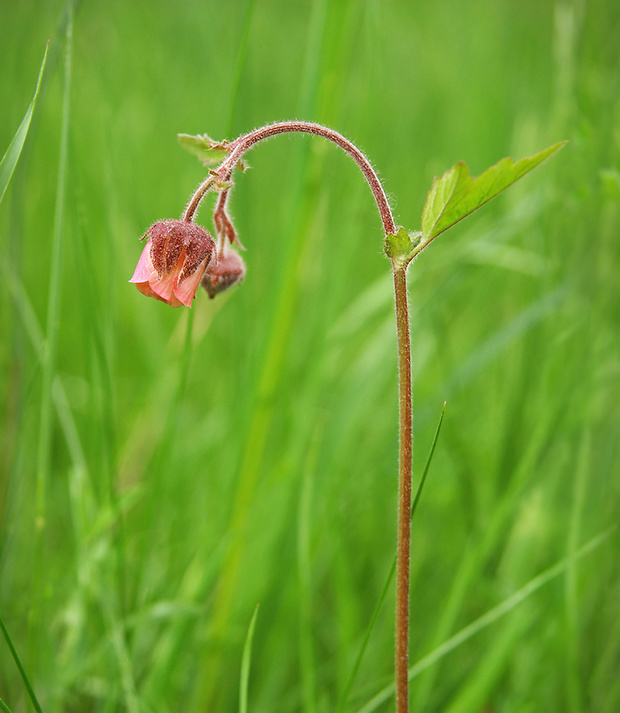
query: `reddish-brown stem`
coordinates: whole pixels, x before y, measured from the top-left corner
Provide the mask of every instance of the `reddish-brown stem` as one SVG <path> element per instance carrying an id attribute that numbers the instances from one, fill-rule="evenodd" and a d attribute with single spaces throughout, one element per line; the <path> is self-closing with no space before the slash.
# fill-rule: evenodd
<path id="1" fill-rule="evenodd" d="M 372 191 L 381 217 L 385 233 L 393 234 L 397 231 L 386 195 L 379 179 L 368 159 L 358 148 L 342 135 L 328 128 L 311 122 L 295 121 L 276 123 L 262 127 L 238 138 L 229 144 L 230 152 L 215 172 L 214 170 L 197 190 L 187 206 L 183 219 L 187 221 L 191 220 L 202 198 L 216 181 L 227 181 L 230 177 L 235 166 L 245 153 L 257 143 L 276 135 L 289 132 L 313 134 L 331 141 L 348 153 L 360 168 Z"/>
<path id="2" fill-rule="evenodd" d="M 225 190 L 220 193 L 214 213 L 214 221 L 218 238 L 218 254 L 222 253 L 226 239 L 231 243 L 235 243 L 243 249 L 243 247 L 238 238 L 236 231 L 226 210 L 226 205 L 229 191 Z"/>
<path id="3" fill-rule="evenodd" d="M 214 173 L 210 172 L 206 179 L 201 184 L 192 196 L 186 208 L 182 217 L 183 221 L 191 222 L 196 211 L 203 197 L 214 184 L 216 180 L 216 176 Z"/>
<path id="4" fill-rule="evenodd" d="M 396 311 L 399 375 L 399 485 L 396 605 L 396 649 L 395 653 L 396 693 L 396 713 L 408 713 L 408 650 L 409 628 L 410 556 L 412 475 L 412 399 L 411 352 L 406 275 L 407 265 L 398 265 L 393 260 L 393 273 Z"/>

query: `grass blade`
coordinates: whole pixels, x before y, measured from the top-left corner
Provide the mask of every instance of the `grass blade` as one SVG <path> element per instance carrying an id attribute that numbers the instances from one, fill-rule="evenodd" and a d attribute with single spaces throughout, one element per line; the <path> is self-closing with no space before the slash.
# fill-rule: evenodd
<path id="1" fill-rule="evenodd" d="M 34 553 L 31 564 L 31 586 L 33 592 L 41 592 L 40 579 L 42 571 L 44 539 L 48 501 L 47 487 L 50 479 L 52 456 L 52 439 L 54 423 L 53 404 L 53 386 L 56 376 L 56 364 L 60 314 L 65 205 L 67 182 L 67 165 L 69 134 L 70 100 L 72 70 L 73 24 L 72 6 L 69 2 L 65 44 L 64 80 L 60 145 L 49 285 L 45 347 L 42 353 L 42 381 L 34 499 L 35 517 L 34 527 L 35 531 Z M 37 626 L 41 625 L 41 599 L 35 599 L 32 603 L 31 647 L 34 651 L 34 639 Z"/>
<path id="2" fill-rule="evenodd" d="M 239 41 L 235 66 L 234 77 L 230 85 L 231 89 L 231 98 L 229 106 L 228 118 L 226 123 L 227 131 L 227 135 L 232 134 L 234 126 L 234 122 L 237 111 L 237 107 L 240 94 L 241 82 L 244 71 L 247 65 L 247 59 L 250 42 L 250 31 L 254 14 L 255 0 L 248 0 L 245 8 L 242 33 Z"/>
<path id="3" fill-rule="evenodd" d="M 0 629 L 1 629 L 10 651 L 13 659 L 17 667 L 21 677 L 27 690 L 28 694 L 37 713 L 42 713 L 40 705 L 24 669 L 2 617 L 0 615 Z M 3 710 L 9 710 L 3 702 Z"/>
<path id="4" fill-rule="evenodd" d="M 46 332 L 47 347 L 44 355 L 39 444 L 37 471 L 36 500 L 37 528 L 45 522 L 45 509 L 46 487 L 50 462 L 52 424 L 51 405 L 59 322 L 60 301 L 62 270 L 62 254 L 66 188 L 67 184 L 67 166 L 72 66 L 72 45 L 73 27 L 72 8 L 70 3 L 68 7 L 69 16 L 66 32 L 63 103 L 57 188 L 55 211 Z"/>
<path id="5" fill-rule="evenodd" d="M 411 519 L 413 519 L 426 479 L 438 440 L 444 417 L 446 408 L 446 402 L 444 401 L 438 424 L 435 433 L 420 482 L 416 491 L 411 508 Z"/>
<path id="6" fill-rule="evenodd" d="M 462 629 L 420 660 L 409 669 L 409 680 L 413 679 L 455 649 L 514 609 L 549 582 L 566 572 L 573 560 L 582 558 L 603 544 L 616 530 L 615 526 L 593 538 L 577 551 L 573 557 L 563 559 L 534 578 L 498 605 Z M 371 713 L 394 695 L 394 684 L 390 684 L 373 697 L 358 713 Z"/>
<path id="7" fill-rule="evenodd" d="M 299 584 L 299 647 L 301 686 L 303 693 L 303 710 L 307 713 L 313 713 L 317 710 L 316 697 L 317 686 L 316 665 L 316 656 L 313 643 L 314 639 L 312 589 L 313 579 L 311 561 L 311 537 L 312 505 L 314 486 L 314 478 L 318 453 L 318 445 L 321 439 L 322 428 L 319 424 L 310 444 L 304 468 L 302 469 L 297 521 L 297 564 Z"/>
<path id="8" fill-rule="evenodd" d="M 48 40 L 40 69 L 34 95 L 25 115 L 0 164 L 0 203 L 2 200 L 5 192 L 20 156 L 30 125 L 33 113 L 39 92 L 46 62 L 49 46 Z"/>
<path id="9" fill-rule="evenodd" d="M 259 606 L 257 605 L 251 620 L 245 642 L 242 657 L 239 696 L 239 713 L 247 713 L 247 707 L 251 658 L 252 644 Z"/>
<path id="10" fill-rule="evenodd" d="M 506 668 L 514 655 L 515 647 L 525 628 L 524 619 L 515 616 L 510 618 L 504 623 L 502 632 L 496 639 L 485 651 L 474 668 L 470 671 L 460 690 L 456 694 L 448 707 L 444 709 L 444 713 L 468 713 L 484 710 L 485 704 L 489 699 L 498 681 L 506 672 Z"/>
<path id="11" fill-rule="evenodd" d="M 591 442 L 591 433 L 585 429 L 578 452 L 573 485 L 572 504 L 567 539 L 567 554 L 571 562 L 566 571 L 564 584 L 566 644 L 565 648 L 566 686 L 566 697 L 569 713 L 581 713 L 584 709 L 584 694 L 579 673 L 581 665 L 582 649 L 580 645 L 580 632 L 582 628 L 579 618 L 577 569 L 572 556 L 577 549 L 582 527 L 582 514 L 587 493 Z"/>

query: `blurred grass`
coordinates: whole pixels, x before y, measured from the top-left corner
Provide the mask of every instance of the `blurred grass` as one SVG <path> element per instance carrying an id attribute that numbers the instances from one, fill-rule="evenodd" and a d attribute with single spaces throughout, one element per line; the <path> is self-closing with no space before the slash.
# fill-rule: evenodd
<path id="1" fill-rule="evenodd" d="M 463 158 L 475 176 L 506 154 L 518 158 L 564 138 L 571 141 L 561 154 L 438 241 L 415 263 L 410 274 L 415 374 L 416 472 L 420 476 L 444 398 L 449 406 L 413 531 L 412 665 L 567 557 L 568 566 L 508 613 L 417 673 L 412 684 L 412 711 L 616 711 L 620 705 L 618 534 L 577 561 L 569 557 L 618 520 L 620 411 L 620 86 L 620 9 L 612 1 L 502 4 L 481 0 L 417 6 L 403 1 L 282 2 L 78 3 L 75 13 L 72 82 L 68 118 L 63 119 L 66 7 L 61 1 L 0 3 L 0 148 L 8 146 L 30 101 L 46 40 L 51 40 L 47 70 L 26 144 L 0 208 L 0 404 L 0 611 L 45 711 L 236 710 L 247 625 L 258 602 L 247 710 L 333 711 L 347 681 L 392 560 L 395 541 L 396 455 L 396 362 L 390 277 L 372 199 L 357 170 L 335 148 L 308 137 L 279 138 L 250 154 L 251 171 L 238 177 L 232 205 L 249 269 L 244 286 L 215 302 L 199 294 L 190 315 L 142 297 L 127 283 L 140 251 L 138 238 L 155 219 L 179 215 L 203 168 L 176 145 L 178 131 L 230 138 L 270 120 L 302 117 L 330 124 L 360 145 L 379 168 L 402 224 L 415 229 L 433 176 Z M 392 681 L 393 613 L 383 607 L 351 693 L 350 710 L 361 709 Z M 41 413 L 50 397 L 46 524 L 37 561 L 37 453 L 46 448 Z M 63 120 L 68 125 L 61 272 L 51 266 Z M 0 697 L 15 712 L 27 709 L 26 693 L 8 651 L 0 646 Z M 48 375 L 42 355 L 48 346 L 51 275 L 60 274 L 56 355 Z"/>

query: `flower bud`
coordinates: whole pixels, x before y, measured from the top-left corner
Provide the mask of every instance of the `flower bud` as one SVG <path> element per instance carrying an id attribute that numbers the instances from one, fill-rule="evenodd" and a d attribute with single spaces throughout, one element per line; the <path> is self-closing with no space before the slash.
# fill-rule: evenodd
<path id="1" fill-rule="evenodd" d="M 202 227 L 190 222 L 170 219 L 155 222 L 143 236 L 147 241 L 133 276 L 130 281 L 136 284 L 137 289 L 144 294 L 155 298 L 175 307 L 183 305 L 190 307 L 204 272 L 216 255 L 216 247 L 212 236 Z"/>
<path id="2" fill-rule="evenodd" d="M 210 264 L 205 271 L 201 283 L 211 298 L 224 291 L 243 280 L 246 270 L 245 263 L 239 254 L 234 250 L 225 245 L 222 253 L 219 257 L 218 261 Z"/>

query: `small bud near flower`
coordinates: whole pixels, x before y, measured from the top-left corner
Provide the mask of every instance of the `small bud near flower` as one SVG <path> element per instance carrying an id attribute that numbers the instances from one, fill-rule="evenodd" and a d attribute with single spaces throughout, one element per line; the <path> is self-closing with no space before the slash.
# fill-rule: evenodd
<path id="1" fill-rule="evenodd" d="M 148 239 L 131 280 L 140 292 L 175 307 L 183 305 L 190 307 L 205 270 L 212 260 L 216 260 L 216 247 L 212 236 L 202 227 L 190 222 L 170 219 L 156 222 L 149 229 L 143 237 Z"/>
<path id="2" fill-rule="evenodd" d="M 246 269 L 245 264 L 241 256 L 234 250 L 230 248 L 225 243 L 222 254 L 219 257 L 218 261 L 210 264 L 205 271 L 201 283 L 203 287 L 208 293 L 210 298 L 214 298 L 218 294 L 241 282 L 245 275 Z"/>

